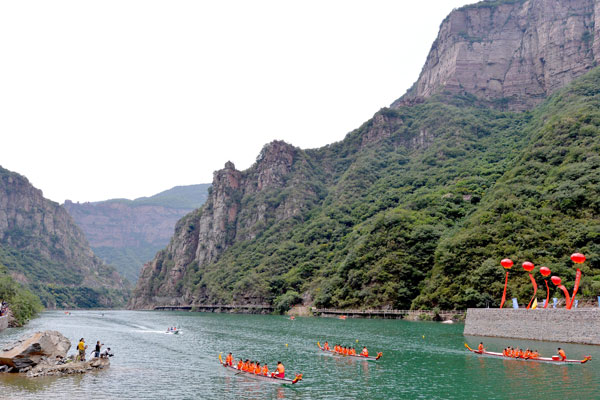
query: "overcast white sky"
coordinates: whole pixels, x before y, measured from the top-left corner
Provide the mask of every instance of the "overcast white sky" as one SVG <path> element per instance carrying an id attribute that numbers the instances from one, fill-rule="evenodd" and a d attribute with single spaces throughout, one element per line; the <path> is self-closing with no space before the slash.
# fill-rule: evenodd
<path id="1" fill-rule="evenodd" d="M 278 138 L 301 148 L 316 148 L 339 140 L 403 94 L 416 80 L 442 20 L 451 10 L 475 0 L 353 0 L 289 1 L 281 0 L 159 1 L 147 0 L 49 1 L 0 1 L 0 166 L 24 175 L 49 198 L 61 203 L 66 199 L 87 201 L 148 196 L 178 185 L 212 182 L 212 173 L 230 159 L 239 170 L 250 167 L 264 144 Z"/>

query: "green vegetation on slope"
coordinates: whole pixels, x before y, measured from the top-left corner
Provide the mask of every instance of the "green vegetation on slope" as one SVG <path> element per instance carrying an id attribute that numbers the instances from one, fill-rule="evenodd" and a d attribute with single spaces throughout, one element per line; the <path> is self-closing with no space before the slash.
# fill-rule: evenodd
<path id="1" fill-rule="evenodd" d="M 124 278 L 131 282 L 136 282 L 142 265 L 151 260 L 155 255 L 163 246 L 148 244 L 144 246 L 120 248 L 108 247 L 104 246 L 100 247 L 92 247 L 95 254 L 108 264 L 113 265 Z"/>
<path id="2" fill-rule="evenodd" d="M 30 283 L 26 286 L 36 293 L 47 308 L 82 308 L 119 307 L 125 305 L 128 295 L 126 291 L 103 288 L 93 288 L 79 286 L 85 277 L 82 273 L 72 270 L 66 270 L 60 262 L 54 261 L 37 251 L 18 249 L 0 244 L 0 262 L 13 273 L 21 274 Z M 97 268 L 97 275 L 106 279 L 110 279 L 113 273 L 112 267 L 105 266 Z"/>
<path id="3" fill-rule="evenodd" d="M 11 310 L 17 324 L 22 325 L 32 318 L 36 316 L 36 314 L 43 310 L 42 304 L 37 296 L 27 289 L 18 284 L 8 273 L 5 267 L 0 264 L 0 300 L 6 301 Z"/>
<path id="4" fill-rule="evenodd" d="M 146 205 L 161 206 L 170 208 L 191 209 L 200 207 L 206 200 L 210 184 L 194 184 L 196 185 L 177 186 L 149 197 L 141 197 L 133 200 L 123 199 L 112 199 L 95 203 L 121 203 L 130 205 L 134 207 Z"/>
<path id="5" fill-rule="evenodd" d="M 300 299 L 300 293 L 309 293 L 317 307 L 357 307 L 362 306 L 408 308 L 419 293 L 419 286 L 434 263 L 434 255 L 440 238 L 476 208 L 484 194 L 506 170 L 525 139 L 521 129 L 529 117 L 525 114 L 512 114 L 475 108 L 463 109 L 438 102 L 396 110 L 385 109 L 379 113 L 390 121 L 403 121 L 390 137 L 364 146 L 361 141 L 367 131 L 374 129 L 372 120 L 341 142 L 308 154 L 332 174 L 328 177 L 314 174 L 314 187 L 327 183 L 320 191 L 321 202 L 300 218 L 275 222 L 253 240 L 236 243 L 214 264 L 188 274 L 185 284 L 211 301 L 265 301 L 287 306 Z M 293 186 L 280 192 L 299 190 Z"/>
<path id="6" fill-rule="evenodd" d="M 520 150 L 513 165 L 482 201 L 477 211 L 467 218 L 459 230 L 445 237 L 437 247 L 435 268 L 414 305 L 418 307 L 437 305 L 443 308 L 484 306 L 487 300 L 496 304 L 503 291 L 503 270 L 497 264 L 502 257 L 510 257 L 521 262 L 526 260 L 549 267 L 555 275 L 561 276 L 567 287 L 572 288 L 576 271 L 568 256 L 575 251 L 586 253 L 588 261 L 581 267 L 584 275 L 580 292 L 585 297 L 600 295 L 600 70 L 596 69 L 561 92 L 532 112 L 532 121 L 528 128 L 529 144 Z M 532 293 L 531 283 L 519 264 L 509 279 L 509 296 L 527 299 Z M 550 284 L 552 292 L 559 297 L 563 296 Z M 545 296 L 545 284 L 540 293 Z"/>
<path id="7" fill-rule="evenodd" d="M 384 109 L 342 141 L 320 149 L 304 151 L 301 163 L 296 163 L 283 188 L 273 188 L 241 198 L 242 209 L 237 224 L 244 227 L 244 236 L 230 226 L 225 233 L 233 239 L 217 261 L 209 265 L 187 264 L 184 278 L 176 284 L 177 295 L 188 294 L 196 301 L 207 303 L 272 303 L 280 312 L 302 301 L 321 307 L 461 308 L 498 303 L 502 292 L 504 272 L 498 261 L 509 256 L 519 264 L 526 260 L 549 267 L 571 286 L 575 271 L 568 257 L 574 250 L 587 254 L 581 296 L 600 295 L 600 134 L 600 69 L 595 69 L 530 112 L 518 113 L 488 109 L 464 96 L 450 100 L 441 96 L 410 107 Z M 163 283 L 177 260 L 164 249 L 158 257 L 157 275 L 152 277 L 147 292 L 159 296 L 174 295 Z M 524 271 L 515 266 L 511 274 L 509 295 L 529 300 L 533 290 Z M 178 222 L 179 229 L 187 229 L 190 238 L 195 236 L 201 209 Z M 303 211 L 291 218 L 277 218 L 279 204 L 289 204 L 289 199 Z M 266 210 L 264 219 L 252 226 L 252 217 L 261 214 L 256 210 Z"/>

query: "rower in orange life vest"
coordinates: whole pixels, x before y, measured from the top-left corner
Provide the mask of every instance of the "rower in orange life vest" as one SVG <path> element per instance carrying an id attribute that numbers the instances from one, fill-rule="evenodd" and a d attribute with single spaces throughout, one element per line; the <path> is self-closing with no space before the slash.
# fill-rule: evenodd
<path id="1" fill-rule="evenodd" d="M 239 362 L 238 360 L 237 369 L 241 371 L 243 366 L 243 362 L 240 358 Z"/>
<path id="2" fill-rule="evenodd" d="M 525 349 L 527 350 L 524 353 L 523 358 L 527 359 L 531 358 L 531 354 L 532 354 L 530 350 L 529 349 Z"/>
<path id="3" fill-rule="evenodd" d="M 362 351 L 361 351 L 360 355 L 364 357 L 368 357 L 369 355 L 368 351 L 366 347 L 367 346 L 364 346 Z"/>
<path id="4" fill-rule="evenodd" d="M 256 365 L 254 372 L 254 374 L 259 375 L 261 374 L 262 369 L 260 365 L 260 362 L 257 362 Z"/>
<path id="5" fill-rule="evenodd" d="M 249 367 L 249 361 L 250 360 L 246 359 L 242 366 L 242 371 L 248 371 Z"/>
<path id="6" fill-rule="evenodd" d="M 532 352 L 531 357 L 531 358 L 535 359 L 539 358 L 539 352 L 536 350 Z"/>
<path id="7" fill-rule="evenodd" d="M 267 376 L 268 376 L 269 372 L 269 370 L 267 365 L 265 362 L 264 366 L 263 366 L 261 371 L 262 375 Z"/>
<path id="8" fill-rule="evenodd" d="M 513 348 L 512 357 L 514 358 L 518 358 L 519 356 L 520 349 L 518 347 L 514 349 Z"/>
<path id="9" fill-rule="evenodd" d="M 484 351 L 484 347 L 481 341 L 478 347 L 478 351 L 481 353 L 485 352 Z"/>
<path id="10" fill-rule="evenodd" d="M 233 364 L 233 359 L 231 351 L 227 356 L 226 359 L 225 364 L 229 366 L 232 366 Z"/>
<path id="11" fill-rule="evenodd" d="M 325 345 L 322 347 L 326 350 L 330 350 L 330 348 L 327 341 L 323 344 Z"/>
<path id="12" fill-rule="evenodd" d="M 567 358 L 565 352 L 560 348 L 558 348 L 558 354 L 560 357 L 561 361 L 565 361 Z"/>
<path id="13" fill-rule="evenodd" d="M 277 370 L 270 375 L 273 377 L 284 378 L 285 376 L 285 369 L 283 365 L 280 361 L 278 361 L 277 366 Z"/>
<path id="14" fill-rule="evenodd" d="M 349 351 L 349 353 L 347 354 L 354 356 L 356 356 L 356 351 L 354 347 L 352 347 Z"/>

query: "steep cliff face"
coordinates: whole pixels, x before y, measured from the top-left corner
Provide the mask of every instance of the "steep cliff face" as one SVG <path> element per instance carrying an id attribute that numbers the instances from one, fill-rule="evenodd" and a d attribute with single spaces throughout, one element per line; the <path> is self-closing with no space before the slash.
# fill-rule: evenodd
<path id="1" fill-rule="evenodd" d="M 595 66 L 600 58 L 600 2 L 595 0 L 505 0 L 478 3 L 453 11 L 443 22 L 419 78 L 411 90 L 391 107 L 399 107 L 416 98 L 426 98 L 443 91 L 454 93 L 469 93 L 496 106 L 519 110 L 529 109 L 540 102 L 547 96 Z"/>
<path id="2" fill-rule="evenodd" d="M 136 282 L 142 265 L 153 258 L 156 252 L 168 245 L 177 221 L 192 210 L 201 206 L 207 197 L 208 184 L 176 187 L 151 197 L 130 200 L 120 199 L 89 203 L 74 203 L 67 200 L 63 206 L 69 213 L 84 232 L 94 252 L 108 263 L 116 267 L 120 274 L 132 282 Z"/>
<path id="3" fill-rule="evenodd" d="M 182 282 L 186 274 L 192 274 L 204 266 L 214 262 L 234 243 L 252 239 L 261 234 L 274 221 L 286 220 L 298 215 L 318 196 L 317 190 L 306 182 L 311 180 L 305 177 L 314 173 L 304 152 L 282 141 L 274 141 L 264 147 L 253 166 L 245 171 L 237 171 L 233 163 L 227 162 L 224 169 L 215 172 L 208 199 L 202 208 L 185 216 L 177 223 L 174 235 L 166 249 L 160 252 L 153 261 L 144 265 L 135 290 L 136 294 L 129 305 L 134 308 L 145 308 L 157 304 L 187 304 L 193 300 L 195 293 L 183 287 Z M 288 187 L 293 181 L 294 191 Z"/>
<path id="4" fill-rule="evenodd" d="M 111 299 L 100 291 L 111 289 L 123 290 L 125 286 L 120 276 L 114 269 L 103 264 L 94 254 L 90 248 L 84 234 L 76 225 L 65 209 L 58 204 L 44 198 L 41 191 L 33 187 L 24 176 L 0 168 L 0 263 L 4 264 L 16 279 L 36 289 L 50 307 L 63 305 L 55 303 L 56 298 L 46 286 L 74 288 L 87 288 L 98 293 L 98 301 L 103 305 L 112 305 L 119 302 L 118 298 Z M 65 301 L 70 305 L 77 305 L 69 302 L 65 295 Z M 123 300 L 122 292 L 119 301 Z"/>

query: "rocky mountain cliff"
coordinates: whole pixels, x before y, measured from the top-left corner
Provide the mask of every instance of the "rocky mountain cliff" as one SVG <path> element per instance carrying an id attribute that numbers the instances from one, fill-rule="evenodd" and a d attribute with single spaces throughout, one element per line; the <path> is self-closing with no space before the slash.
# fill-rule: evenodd
<path id="1" fill-rule="evenodd" d="M 93 254 L 83 233 L 76 225 L 65 209 L 58 204 L 44 198 L 42 192 L 31 185 L 25 177 L 0 167 L 0 264 L 5 265 L 10 273 L 16 280 L 29 286 L 39 295 L 47 307 L 100 306 L 115 306 L 123 303 L 127 290 L 124 282 L 114 268 L 107 266 Z"/>
<path id="2" fill-rule="evenodd" d="M 299 303 L 321 307 L 461 308 L 485 305 L 500 297 L 502 290 L 502 270 L 497 263 L 504 256 L 546 264 L 557 275 L 572 277 L 567 255 L 574 251 L 585 252 L 590 263 L 580 293 L 589 296 L 600 290 L 600 244 L 596 233 L 600 230 L 600 209 L 598 205 L 600 134 L 599 99 L 600 69 L 593 67 L 595 35 L 584 34 L 594 27 L 595 1 L 509 0 L 478 3 L 455 11 L 442 23 L 440 35 L 414 88 L 390 108 L 383 109 L 342 141 L 319 149 L 303 150 L 279 141 L 265 146 L 253 167 L 238 172 L 230 162 L 216 174 L 207 204 L 179 220 L 171 243 L 144 267 L 129 306 L 146 309 L 155 305 L 232 304 L 272 304 L 279 312 Z M 531 286 L 526 275 L 515 272 L 509 285 L 514 296 L 526 294 Z M 516 53 L 509 49 L 521 42 Z"/>
<path id="3" fill-rule="evenodd" d="M 524 110 L 538 104 L 550 94 L 563 87 L 595 66 L 600 58 L 600 2 L 592 0 L 505 0 L 501 1 L 485 1 L 455 10 L 442 22 L 438 36 L 434 43 L 418 80 L 410 91 L 392 106 L 395 107 L 445 91 L 452 94 L 467 93 L 483 100 L 496 107 L 507 107 L 514 110 Z"/>
<path id="4" fill-rule="evenodd" d="M 143 264 L 153 258 L 158 251 L 168 244 L 177 221 L 186 214 L 202 205 L 207 197 L 209 184 L 178 186 L 150 197 L 143 197 L 135 200 L 117 199 L 97 202 L 75 203 L 68 200 L 62 205 L 84 232 L 94 252 L 107 263 L 115 266 L 121 275 L 132 282 L 136 282 Z"/>

